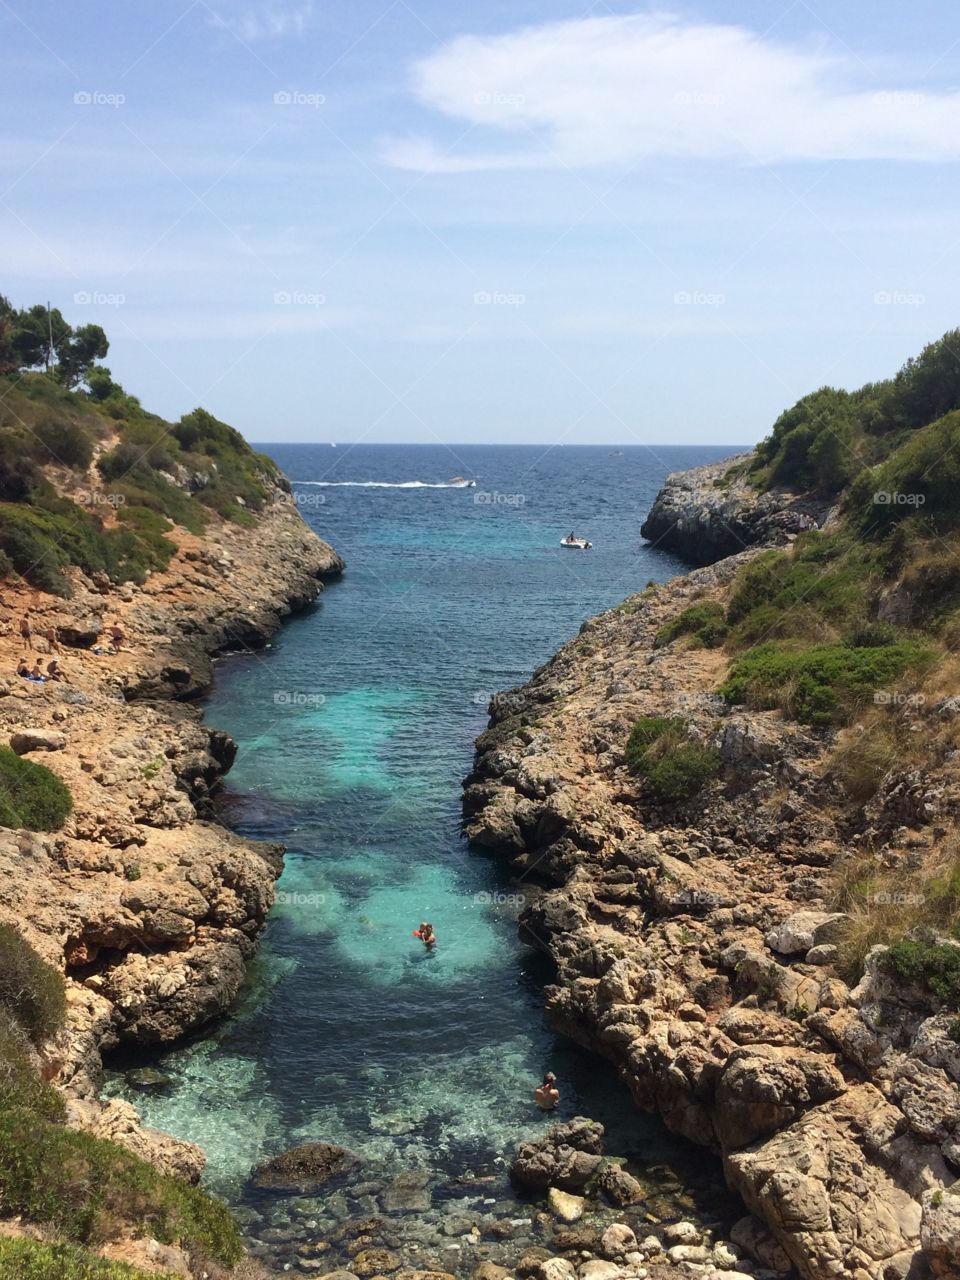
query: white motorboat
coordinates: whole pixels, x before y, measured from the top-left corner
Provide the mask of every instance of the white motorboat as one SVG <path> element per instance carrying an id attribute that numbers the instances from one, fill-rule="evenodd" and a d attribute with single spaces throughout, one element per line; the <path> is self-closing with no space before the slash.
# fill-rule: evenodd
<path id="1" fill-rule="evenodd" d="M 586 539 L 582 538 L 576 537 L 571 534 L 560 540 L 560 546 L 566 548 L 584 550 L 592 548 L 592 543 Z"/>
<path id="2" fill-rule="evenodd" d="M 453 477 L 447 482 L 448 486 L 454 487 L 465 488 L 475 487 L 476 482 L 474 480 L 465 478 L 460 476 Z"/>

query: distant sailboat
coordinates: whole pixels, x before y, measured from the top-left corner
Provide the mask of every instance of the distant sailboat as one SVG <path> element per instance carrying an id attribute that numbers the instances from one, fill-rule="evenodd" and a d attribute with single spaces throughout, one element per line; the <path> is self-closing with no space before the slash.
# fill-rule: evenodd
<path id="1" fill-rule="evenodd" d="M 335 442 L 331 442 L 330 447 L 332 448 L 336 448 L 337 446 Z"/>

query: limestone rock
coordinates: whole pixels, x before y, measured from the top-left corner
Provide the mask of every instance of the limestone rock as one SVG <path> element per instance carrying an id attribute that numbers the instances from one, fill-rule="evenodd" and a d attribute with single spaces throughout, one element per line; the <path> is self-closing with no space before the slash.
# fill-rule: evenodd
<path id="1" fill-rule="evenodd" d="M 281 1192 L 311 1193 L 326 1185 L 333 1179 L 357 1167 L 360 1162 L 356 1156 L 344 1148 L 325 1142 L 311 1142 L 294 1147 L 261 1163 L 253 1171 L 251 1182 L 254 1187 Z"/>
<path id="2" fill-rule="evenodd" d="M 56 731 L 36 728 L 22 728 L 11 733 L 9 740 L 10 747 L 18 755 L 24 755 L 32 752 L 45 751 L 62 751 L 66 746 L 66 738 L 64 734 Z"/>
<path id="3" fill-rule="evenodd" d="M 569 1122 L 553 1127 L 543 1140 L 521 1144 L 511 1170 L 511 1176 L 521 1185 L 542 1190 L 552 1186 L 564 1191 L 576 1191 L 585 1185 L 600 1165 L 603 1134 L 602 1126 L 583 1117 L 577 1117 Z"/>
<path id="4" fill-rule="evenodd" d="M 624 1224 L 613 1223 L 603 1233 L 600 1244 L 600 1250 L 604 1257 L 613 1260 L 624 1258 L 627 1254 L 637 1252 L 638 1246 L 635 1234 L 630 1227 Z"/>
<path id="5" fill-rule="evenodd" d="M 960 1195 L 952 1189 L 929 1191 L 923 1196 L 921 1231 L 921 1244 L 934 1276 L 955 1278 L 960 1274 Z"/>
<path id="6" fill-rule="evenodd" d="M 554 1216 L 565 1222 L 570 1223 L 576 1222 L 583 1214 L 585 1202 L 584 1198 L 561 1190 L 556 1187 L 550 1187 L 548 1191 L 547 1202 Z"/>
<path id="7" fill-rule="evenodd" d="M 840 935 L 847 918 L 843 913 L 834 913 L 803 911 L 789 916 L 767 934 L 765 940 L 768 947 L 779 954 L 790 955 L 805 953 L 818 946 L 835 942 Z"/>

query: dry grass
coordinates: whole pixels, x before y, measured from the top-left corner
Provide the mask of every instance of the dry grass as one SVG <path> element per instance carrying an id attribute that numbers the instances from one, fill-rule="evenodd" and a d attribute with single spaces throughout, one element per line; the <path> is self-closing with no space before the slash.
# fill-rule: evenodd
<path id="1" fill-rule="evenodd" d="M 920 926 L 950 933 L 960 927 L 960 833 L 954 831 L 941 845 L 927 854 L 920 866 L 887 868 L 873 855 L 850 855 L 834 867 L 830 896 L 832 908 L 849 913 L 849 922 L 841 947 L 841 970 L 850 982 L 859 979 L 867 953 L 874 945 L 890 945 Z"/>

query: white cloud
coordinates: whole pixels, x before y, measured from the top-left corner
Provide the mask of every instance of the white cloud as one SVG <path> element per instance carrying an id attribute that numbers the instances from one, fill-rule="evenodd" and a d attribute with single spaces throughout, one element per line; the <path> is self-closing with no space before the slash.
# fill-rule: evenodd
<path id="1" fill-rule="evenodd" d="M 450 150 L 426 138 L 389 139 L 385 152 L 388 161 L 401 168 L 435 172 L 626 163 L 659 156 L 765 163 L 808 160 L 867 159 L 945 161 L 960 158 L 960 94 L 878 83 L 864 87 L 867 68 L 853 53 L 781 44 L 736 26 L 688 23 L 664 13 L 593 18 L 547 24 L 500 36 L 456 38 L 413 66 L 413 89 L 422 104 L 475 128 Z M 496 130 L 506 140 L 494 149 L 474 143 L 479 131 Z"/>
<path id="2" fill-rule="evenodd" d="M 248 4 L 234 13 L 226 13 L 221 10 L 213 14 L 211 21 L 216 27 L 227 29 L 245 43 L 256 43 L 268 40 L 276 40 L 302 34 L 312 13 L 312 0 L 293 5 L 285 5 L 272 0 L 263 3 Z"/>

